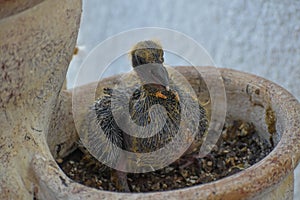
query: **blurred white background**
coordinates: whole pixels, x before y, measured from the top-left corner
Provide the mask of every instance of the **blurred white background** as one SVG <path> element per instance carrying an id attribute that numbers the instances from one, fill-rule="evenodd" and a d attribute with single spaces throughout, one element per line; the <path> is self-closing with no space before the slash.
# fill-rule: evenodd
<path id="1" fill-rule="evenodd" d="M 90 51 L 101 42 L 114 35 L 134 28 L 151 27 L 160 27 L 172 29 L 183 33 L 191 37 L 207 49 L 217 66 L 236 69 L 258 75 L 273 81 L 287 89 L 300 100 L 300 1 L 290 0 L 256 0 L 252 1 L 240 0 L 212 0 L 208 1 L 200 0 L 192 0 L 188 1 L 180 0 L 167 0 L 161 1 L 141 0 L 83 0 L 83 14 L 78 39 L 79 53 L 72 59 L 67 76 L 67 84 L 68 88 L 72 87 L 80 65 Z M 300 166 L 297 167 L 295 182 L 295 199 L 300 200 Z M 123 70 L 119 68 L 109 73 L 118 73 Z M 168 62 L 172 62 L 172 57 Z"/>

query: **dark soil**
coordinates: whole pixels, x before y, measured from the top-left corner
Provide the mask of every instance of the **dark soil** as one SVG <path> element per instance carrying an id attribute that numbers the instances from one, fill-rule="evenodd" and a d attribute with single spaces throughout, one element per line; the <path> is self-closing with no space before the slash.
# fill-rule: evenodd
<path id="1" fill-rule="evenodd" d="M 258 162 L 271 152 L 273 148 L 271 141 L 266 141 L 260 138 L 253 125 L 240 121 L 234 121 L 233 123 L 224 125 L 222 135 L 217 144 L 209 154 L 203 158 L 196 158 L 192 155 L 182 157 L 177 161 L 169 166 L 157 171 L 140 174 L 128 174 L 128 183 L 132 192 L 139 192 L 160 191 L 176 189 L 211 182 L 239 172 Z M 60 166 L 69 177 L 75 181 L 88 186 L 103 190 L 116 191 L 115 186 L 110 182 L 111 169 L 101 164 L 95 159 L 84 149 L 79 148 L 66 158 L 57 160 Z"/>

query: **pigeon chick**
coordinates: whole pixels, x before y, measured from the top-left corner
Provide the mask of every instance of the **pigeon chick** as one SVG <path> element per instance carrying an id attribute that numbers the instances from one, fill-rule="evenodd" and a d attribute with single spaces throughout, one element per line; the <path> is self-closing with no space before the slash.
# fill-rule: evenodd
<path id="1" fill-rule="evenodd" d="M 163 147 L 172 140 L 177 133 L 180 127 L 180 122 L 182 118 L 188 119 L 194 115 L 189 113 L 182 116 L 182 109 L 180 99 L 188 95 L 181 91 L 179 96 L 178 88 L 170 89 L 170 80 L 168 72 L 163 64 L 164 60 L 164 52 L 160 44 L 151 40 L 138 42 L 133 48 L 130 53 L 133 68 L 142 83 L 131 95 L 126 91 L 122 91 L 117 89 L 105 88 L 103 96 L 96 100 L 93 108 L 96 114 L 97 121 L 105 136 L 112 144 L 124 150 L 136 153 L 147 153 L 155 151 Z M 125 106 L 123 99 L 127 99 L 129 94 L 129 111 L 130 119 L 124 120 L 132 120 L 137 126 L 144 127 L 153 122 L 153 118 L 160 119 L 162 116 L 159 109 L 150 112 L 152 106 L 157 105 L 162 106 L 166 112 L 166 116 L 165 123 L 162 128 L 153 135 L 151 133 L 157 129 L 145 130 L 145 134 L 151 134 L 151 137 L 135 137 L 127 133 L 123 129 L 119 127 L 113 115 L 113 109 L 117 110 Z M 199 116 L 198 125 L 198 131 L 194 139 L 192 146 L 186 153 L 195 151 L 202 143 L 202 139 L 207 131 L 207 117 L 205 109 L 197 102 L 197 108 L 191 110 L 200 112 L 194 114 Z M 115 170 L 112 175 L 111 179 L 118 190 L 128 192 L 130 191 L 127 181 L 127 175 L 126 173 Z M 109 153 L 114 159 L 117 167 L 122 165 L 126 159 L 121 155 L 116 152 L 108 152 L 104 147 L 103 154 Z M 151 165 L 151 159 L 143 165 Z M 113 106 L 111 102 L 115 102 Z"/>

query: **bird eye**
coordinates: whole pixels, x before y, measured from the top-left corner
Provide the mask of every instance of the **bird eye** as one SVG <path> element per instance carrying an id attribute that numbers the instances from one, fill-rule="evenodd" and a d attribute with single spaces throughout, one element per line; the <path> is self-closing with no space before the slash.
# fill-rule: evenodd
<path id="1" fill-rule="evenodd" d="M 160 56 L 160 60 L 162 64 L 164 61 L 164 60 L 163 56 Z"/>

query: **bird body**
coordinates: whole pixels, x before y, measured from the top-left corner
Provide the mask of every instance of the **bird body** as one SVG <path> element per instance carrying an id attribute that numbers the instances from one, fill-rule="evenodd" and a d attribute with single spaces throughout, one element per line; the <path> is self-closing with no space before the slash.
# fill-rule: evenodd
<path id="1" fill-rule="evenodd" d="M 119 88 L 105 88 L 101 97 L 96 100 L 93 106 L 97 123 L 102 130 L 106 139 L 116 148 L 102 148 L 102 154 L 115 161 L 117 165 L 121 165 L 125 159 L 120 150 L 136 153 L 147 153 L 156 151 L 162 148 L 172 141 L 180 129 L 182 119 L 193 121 L 197 131 L 192 146 L 186 153 L 193 152 L 201 146 L 203 138 L 207 132 L 208 121 L 205 109 L 201 106 L 197 100 L 190 98 L 190 94 L 175 86 L 172 86 L 167 69 L 163 65 L 164 59 L 161 45 L 152 41 L 143 41 L 136 44 L 131 52 L 132 64 L 133 68 L 141 81 L 142 85 L 136 85 L 133 93 L 127 90 L 126 86 Z M 121 126 L 125 126 L 131 121 L 139 127 L 146 127 L 142 133 L 146 137 L 135 137 L 125 131 Z M 117 186 L 120 191 L 128 191 L 129 189 L 125 176 L 119 173 L 119 179 L 113 178 Z M 189 99 L 186 103 L 195 107 L 189 108 L 189 113 L 183 112 L 182 107 L 181 99 Z M 129 116 L 121 114 L 114 116 L 114 113 L 128 107 Z M 148 127 L 149 124 L 154 123 L 154 121 L 164 121 L 165 123 L 158 129 L 156 125 Z M 151 165 L 152 160 L 145 160 L 142 165 Z M 159 109 L 152 109 L 156 105 L 160 106 Z M 180 141 L 172 148 L 177 149 L 176 145 L 180 145 Z M 145 65 L 144 69 L 138 67 L 143 65 Z M 195 120 L 192 116 L 196 116 Z M 158 166 L 150 166 L 155 168 Z"/>

